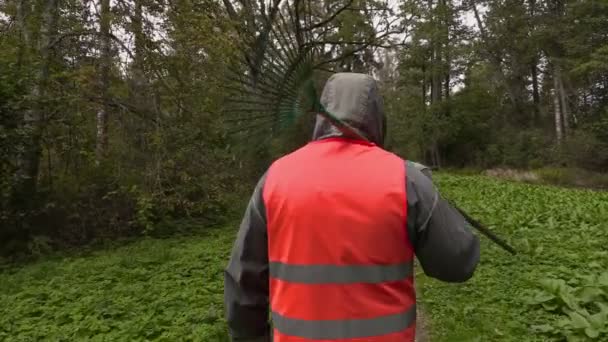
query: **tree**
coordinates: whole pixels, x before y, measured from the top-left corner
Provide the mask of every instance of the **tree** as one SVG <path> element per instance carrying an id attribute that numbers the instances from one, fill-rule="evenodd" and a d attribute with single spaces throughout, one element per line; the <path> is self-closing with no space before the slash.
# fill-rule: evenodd
<path id="1" fill-rule="evenodd" d="M 108 138 L 108 117 L 110 114 L 109 101 L 110 71 L 112 62 L 111 29 L 112 22 L 111 5 L 110 0 L 100 0 L 99 36 L 100 46 L 100 85 L 101 105 L 97 113 L 97 133 L 96 152 L 97 164 L 104 158 L 107 152 Z"/>

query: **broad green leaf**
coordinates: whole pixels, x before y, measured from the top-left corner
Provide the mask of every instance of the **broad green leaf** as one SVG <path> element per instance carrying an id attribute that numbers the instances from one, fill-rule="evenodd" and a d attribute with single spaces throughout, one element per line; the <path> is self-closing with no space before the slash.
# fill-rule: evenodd
<path id="1" fill-rule="evenodd" d="M 541 324 L 543 325 L 533 325 L 531 328 L 536 331 L 543 333 L 553 332 L 556 331 L 555 327 L 551 326 L 553 325 L 545 324 Z"/>
<path id="2" fill-rule="evenodd" d="M 604 315 L 604 316 L 608 317 L 608 302 L 596 302 L 595 305 L 599 308 L 600 312 L 600 314 Z"/>
<path id="3" fill-rule="evenodd" d="M 601 329 L 606 326 L 608 326 L 608 316 L 605 312 L 601 312 L 590 316 L 588 320 L 592 328 Z"/>
<path id="4" fill-rule="evenodd" d="M 600 298 L 604 293 L 605 292 L 601 289 L 596 287 L 586 287 L 579 293 L 578 298 L 584 303 L 588 303 L 593 302 Z"/>
<path id="5" fill-rule="evenodd" d="M 559 308 L 559 304 L 555 303 L 542 303 L 543 308 L 548 311 L 553 311 Z"/>
<path id="6" fill-rule="evenodd" d="M 568 342 L 582 342 L 587 340 L 587 338 L 583 335 L 581 336 L 580 334 L 576 333 L 571 333 L 566 336 Z"/>
<path id="7" fill-rule="evenodd" d="M 553 294 L 546 292 L 542 291 L 535 294 L 535 295 L 531 297 L 527 297 L 526 302 L 529 304 L 534 305 L 544 303 L 552 300 L 556 298 Z"/>
<path id="8" fill-rule="evenodd" d="M 564 317 L 562 317 L 555 322 L 555 324 L 558 328 L 562 328 L 562 329 L 572 325 L 572 323 L 571 319 Z"/>
<path id="9" fill-rule="evenodd" d="M 608 286 L 608 272 L 603 272 L 598 278 L 598 284 L 602 286 Z"/>
<path id="10" fill-rule="evenodd" d="M 540 282 L 541 286 L 546 290 L 552 294 L 558 295 L 566 289 L 566 284 L 564 280 L 562 279 L 541 279 Z"/>
<path id="11" fill-rule="evenodd" d="M 600 331 L 592 327 L 588 327 L 586 328 L 585 329 L 585 333 L 588 337 L 592 338 L 596 338 L 600 335 Z"/>
<path id="12" fill-rule="evenodd" d="M 571 312 L 569 315 L 571 319 L 571 323 L 573 327 L 577 329 L 581 329 L 586 328 L 591 326 L 587 319 L 577 312 Z"/>
<path id="13" fill-rule="evenodd" d="M 564 291 L 562 291 L 559 295 L 560 297 L 563 301 L 570 309 L 574 310 L 578 310 L 579 306 L 576 299 L 571 293 Z"/>

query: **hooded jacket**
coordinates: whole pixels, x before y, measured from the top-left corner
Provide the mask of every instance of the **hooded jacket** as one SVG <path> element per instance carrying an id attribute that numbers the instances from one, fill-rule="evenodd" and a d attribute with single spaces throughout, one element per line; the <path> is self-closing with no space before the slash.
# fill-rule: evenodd
<path id="1" fill-rule="evenodd" d="M 402 159 L 403 181 L 406 204 L 407 218 L 405 224 L 408 248 L 412 249 L 424 272 L 429 276 L 447 282 L 462 282 L 468 280 L 473 274 L 479 261 L 479 240 L 472 233 L 466 220 L 440 196 L 432 182 L 430 170 L 422 165 Z M 225 289 L 224 293 L 226 316 L 232 341 L 252 341 L 268 342 L 272 340 L 270 321 L 270 268 L 277 266 L 269 261 L 269 248 L 275 248 L 269 241 L 269 221 L 265 194 L 268 175 L 276 164 L 282 164 L 304 152 L 299 150 L 276 161 L 261 178 L 255 188 L 240 226 L 225 274 Z M 381 150 L 386 134 L 386 120 L 383 110 L 383 105 L 375 80 L 368 75 L 352 73 L 337 73 L 328 80 L 321 97 L 321 105 L 340 119 L 346 121 L 371 142 L 375 149 Z M 346 137 L 322 117 L 318 115 L 311 143 L 339 139 L 345 146 L 358 143 L 355 137 Z M 370 171 L 365 176 L 370 183 L 387 178 L 379 171 Z M 323 192 L 318 189 L 326 183 L 319 182 L 303 188 L 298 187 L 299 194 L 309 188 Z M 283 188 L 294 187 L 294 177 L 285 177 Z M 354 187 L 349 196 L 363 196 Z M 274 173 L 273 186 L 282 179 Z M 287 196 L 281 199 L 283 205 L 291 199 Z M 320 249 L 328 249 L 334 246 L 319 246 Z M 357 251 L 342 251 L 346 254 L 353 254 Z M 328 191 L 325 195 L 336 196 Z M 323 164 L 323 159 L 314 161 Z M 273 217 L 276 221 L 277 214 L 273 213 Z M 391 160 L 399 159 L 393 155 Z M 306 299 L 313 302 L 315 298 Z"/>

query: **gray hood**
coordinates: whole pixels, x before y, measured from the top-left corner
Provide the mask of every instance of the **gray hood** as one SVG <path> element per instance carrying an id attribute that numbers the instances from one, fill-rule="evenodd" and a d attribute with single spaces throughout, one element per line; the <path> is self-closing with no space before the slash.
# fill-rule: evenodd
<path id="1" fill-rule="evenodd" d="M 376 82 L 370 75 L 358 73 L 336 73 L 330 77 L 325 86 L 321 96 L 321 103 L 327 111 L 351 125 L 376 145 L 383 146 L 386 130 L 386 120 L 383 109 L 383 102 Z M 343 136 L 343 134 L 328 121 L 318 114 L 313 135 L 313 140 L 317 140 L 330 137 Z"/>

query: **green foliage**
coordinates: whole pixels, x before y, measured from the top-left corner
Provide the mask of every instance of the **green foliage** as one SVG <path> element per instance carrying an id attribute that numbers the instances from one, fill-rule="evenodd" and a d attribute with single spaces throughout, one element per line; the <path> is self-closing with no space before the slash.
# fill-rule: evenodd
<path id="1" fill-rule="evenodd" d="M 236 46 L 222 7 L 217 2 L 196 0 L 164 5 L 137 0 L 124 6 L 112 4 L 112 33 L 110 62 L 107 89 L 103 89 L 99 67 L 105 61 L 97 55 L 103 40 L 93 31 L 100 20 L 90 9 L 75 1 L 57 2 L 57 23 L 48 27 L 42 15 L 48 2 L 23 2 L 23 19 L 16 13 L 19 3 L 9 2 L 9 6 L 0 6 L 0 164 L 0 254 L 43 253 L 53 248 L 133 235 L 155 235 L 161 222 L 175 218 L 182 219 L 195 217 L 209 225 L 220 223 L 228 210 L 226 194 L 235 191 L 240 174 L 227 150 L 224 127 L 219 124 L 224 96 L 219 81 L 225 73 Z M 96 154 L 99 125 L 95 116 L 104 111 L 108 119 L 107 146 L 102 156 Z M 140 26 L 136 25 L 132 6 L 137 4 L 146 13 Z M 22 178 L 31 180 L 34 186 L 26 190 L 20 186 Z M 31 144 L 40 154 L 25 154 Z M 40 32 L 49 34 L 49 47 Z M 31 171 L 29 165 L 38 166 Z"/>
<path id="2" fill-rule="evenodd" d="M 410 39 L 405 48 L 394 51 L 397 61 L 386 64 L 381 72 L 386 86 L 392 88 L 387 94 L 387 105 L 392 123 L 404 122 L 390 134 L 394 150 L 432 165 L 459 167 L 470 166 L 488 168 L 499 166 L 533 168 L 550 165 L 578 167 L 605 172 L 608 165 L 604 117 L 608 96 L 606 84 L 606 30 L 605 19 L 608 9 L 605 2 L 562 1 L 558 2 L 514 1 L 475 2 L 463 7 L 453 1 L 424 2 L 404 1 L 402 5 L 412 15 Z M 556 116 L 562 119 L 563 142 L 557 142 Z M 460 21 L 463 16 L 473 20 Z"/>
<path id="3" fill-rule="evenodd" d="M 0 255 L 28 250 L 35 254 L 57 247 L 125 236 L 167 234 L 162 223 L 176 219 L 198 218 L 212 225 L 223 221 L 233 209 L 230 204 L 256 181 L 273 159 L 300 146 L 310 138 L 313 116 L 304 116 L 300 122 L 285 121 L 285 133 L 261 145 L 246 139 L 233 139 L 231 125 L 223 115 L 225 104 L 236 101 L 226 90 L 234 85 L 227 75 L 251 76 L 244 62 L 246 42 L 261 46 L 261 60 L 253 61 L 268 71 L 262 79 L 276 79 L 286 66 L 275 56 L 287 46 L 292 53 L 298 39 L 307 39 L 322 52 L 323 70 L 364 72 L 380 76 L 388 117 L 388 147 L 406 158 L 444 167 L 489 168 L 499 166 L 534 168 L 549 166 L 590 169 L 603 172 L 608 171 L 608 89 L 606 85 L 608 25 L 604 25 L 608 7 L 603 1 L 515 2 L 476 2 L 463 6 L 453 1 L 413 1 L 389 2 L 357 0 L 350 3 L 355 9 L 340 10 L 345 1 L 328 4 L 310 1 L 297 8 L 278 7 L 280 25 L 313 25 L 289 30 L 306 36 L 275 37 L 269 40 L 282 46 L 270 46 L 261 38 L 266 20 L 274 14 L 271 1 L 245 2 L 198 0 L 155 2 L 136 0 L 111 4 L 110 50 L 100 54 L 107 35 L 99 34 L 100 19 L 105 16 L 81 1 L 4 1 L 0 9 Z M 565 137 L 559 146 L 555 137 L 556 89 L 563 95 Z M 264 124 L 267 103 L 258 103 L 258 109 L 250 104 L 238 109 L 245 116 L 255 116 Z M 486 12 L 471 24 L 460 19 L 483 4 Z M 279 98 L 291 86 L 287 83 L 259 91 L 276 90 Z M 107 134 L 96 135 L 104 126 L 97 116 L 108 118 Z M 559 89 L 555 70 L 560 70 L 564 91 Z M 405 32 L 409 38 L 399 45 L 395 38 Z M 297 12 L 302 16 L 299 21 L 289 17 Z"/>
<path id="4" fill-rule="evenodd" d="M 608 271 L 600 274 L 577 274 L 574 278 L 562 279 L 543 279 L 539 281 L 540 289 L 532 291 L 530 295 L 525 300 L 527 304 L 550 313 L 547 323 L 533 326 L 533 330 L 549 335 L 555 335 L 566 338 L 570 341 L 601 340 L 608 337 Z M 600 272 L 599 263 L 595 261 L 589 261 L 590 266 Z"/>
<path id="5" fill-rule="evenodd" d="M 46 340 L 61 341 L 87 340 L 154 341 L 183 341 L 222 342 L 229 341 L 225 322 L 223 318 L 223 271 L 234 236 L 234 229 L 212 229 L 202 236 L 164 240 L 145 239 L 136 243 L 106 251 L 97 251 L 81 257 L 59 257 L 20 268 L 8 268 L 0 272 L 0 341 Z"/>
<path id="6" fill-rule="evenodd" d="M 562 341 L 567 338 L 573 341 L 599 341 L 607 336 L 606 323 L 608 283 L 605 222 L 608 218 L 608 193 L 574 190 L 493 180 L 488 177 L 453 175 L 438 172 L 435 176 L 442 191 L 468 212 L 513 244 L 519 253 L 515 258 L 482 237 L 482 263 L 471 281 L 461 284 L 447 284 L 425 277 L 419 268 L 416 277 L 420 294 L 419 299 L 431 321 L 430 332 L 434 341 Z M 235 229 L 206 229 L 201 235 L 161 240 L 147 238 L 132 244 L 84 253 L 80 256 L 57 256 L 32 264 L 4 268 L 0 273 L 0 337 L 4 340 L 72 340 L 76 339 L 228 341 L 223 312 L 223 272 L 235 235 Z M 203 222 L 167 222 L 155 229 L 170 231 L 196 230 Z"/>
<path id="7" fill-rule="evenodd" d="M 600 323 L 606 303 L 605 272 L 608 267 L 608 254 L 605 250 L 605 243 L 608 239 L 605 223 L 608 219 L 608 193 L 583 190 L 573 190 L 503 181 L 477 176 L 459 176 L 437 173 L 435 177 L 442 192 L 471 215 L 506 239 L 519 253 L 513 258 L 487 239 L 481 238 L 481 261 L 477 272 L 469 282 L 462 284 L 447 284 L 425 277 L 419 270 L 418 277 L 421 303 L 431 319 L 431 332 L 434 341 L 563 341 L 566 335 L 575 335 L 584 341 L 599 341 L 603 339 L 587 337 L 601 331 L 600 337 L 605 338 L 606 322 Z M 565 284 L 563 297 L 549 287 L 556 282 Z M 528 305 L 530 298 L 545 299 L 546 308 L 540 305 Z M 582 310 L 577 314 L 564 312 L 563 307 L 569 308 L 567 303 Z M 584 331 L 591 326 L 594 330 Z"/>
<path id="8" fill-rule="evenodd" d="M 608 189 L 608 174 L 591 172 L 580 168 L 549 168 L 545 167 L 534 171 L 544 183 L 565 186 L 576 186 L 599 189 Z"/>

